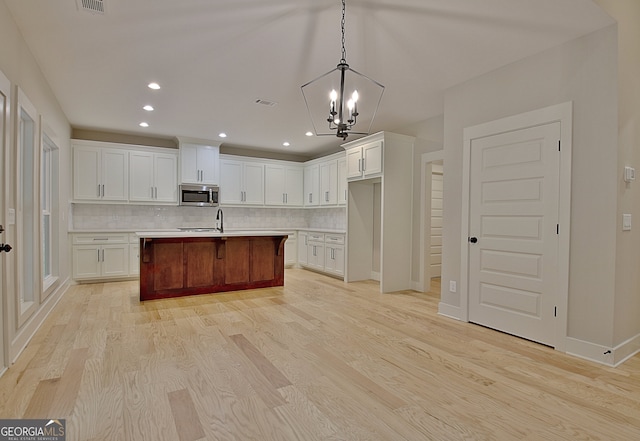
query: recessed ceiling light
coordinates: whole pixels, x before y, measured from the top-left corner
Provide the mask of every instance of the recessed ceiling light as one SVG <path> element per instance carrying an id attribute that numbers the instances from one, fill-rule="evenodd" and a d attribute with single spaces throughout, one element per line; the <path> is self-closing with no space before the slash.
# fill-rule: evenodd
<path id="1" fill-rule="evenodd" d="M 217 135 L 221 138 L 226 138 L 227 136 L 227 134 L 223 132 L 222 132 Z"/>
<path id="2" fill-rule="evenodd" d="M 145 105 L 143 108 L 144 110 L 149 111 L 153 111 L 154 109 L 154 107 L 150 105 Z"/>
<path id="3" fill-rule="evenodd" d="M 149 124 L 146 122 L 141 122 L 139 125 L 139 126 L 147 128 L 145 127 L 149 127 Z"/>
<path id="4" fill-rule="evenodd" d="M 285 141 L 282 145 L 286 147 L 290 146 L 290 143 Z"/>
<path id="5" fill-rule="evenodd" d="M 313 136 L 313 133 L 310 131 L 306 132 L 305 135 L 309 137 Z"/>
<path id="6" fill-rule="evenodd" d="M 160 89 L 160 87 L 158 83 L 152 82 L 153 83 L 149 83 L 148 86 L 150 88 L 156 90 Z"/>

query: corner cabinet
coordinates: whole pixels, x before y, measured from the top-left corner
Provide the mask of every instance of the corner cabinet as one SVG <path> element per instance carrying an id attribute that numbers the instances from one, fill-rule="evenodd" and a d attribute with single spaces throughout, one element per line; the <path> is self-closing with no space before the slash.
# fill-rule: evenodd
<path id="1" fill-rule="evenodd" d="M 345 272 L 345 234 L 341 233 L 327 233 L 311 231 L 310 232 L 298 231 L 298 265 L 302 267 L 324 273 L 339 278 L 344 278 Z"/>
<path id="2" fill-rule="evenodd" d="M 305 207 L 311 207 L 344 206 L 346 203 L 347 191 L 347 159 L 344 152 L 342 152 L 306 162 L 304 170 L 304 203 Z"/>
<path id="3" fill-rule="evenodd" d="M 184 142 L 180 138 L 180 183 L 197 184 L 218 185 L 220 182 L 220 168 L 219 143 L 200 144 L 189 142 Z"/>
<path id="4" fill-rule="evenodd" d="M 374 278 L 379 278 L 381 292 L 391 292 L 412 288 L 411 274 L 413 199 L 414 137 L 386 132 L 381 132 L 342 145 L 346 151 L 348 187 L 347 220 L 347 230 L 348 238 L 346 254 L 347 258 L 345 280 L 349 282 Z"/>

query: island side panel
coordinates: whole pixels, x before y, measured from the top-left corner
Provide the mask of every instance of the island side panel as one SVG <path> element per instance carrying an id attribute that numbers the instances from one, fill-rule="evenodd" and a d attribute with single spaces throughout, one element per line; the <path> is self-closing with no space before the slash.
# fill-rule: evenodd
<path id="1" fill-rule="evenodd" d="M 251 245 L 251 261 L 250 276 L 251 282 L 267 281 L 274 280 L 276 274 L 277 248 L 274 246 L 275 242 L 274 238 L 269 237 L 267 238 L 253 238 Z"/>
<path id="2" fill-rule="evenodd" d="M 224 261 L 218 258 L 217 247 L 220 241 L 212 239 L 195 242 L 185 242 L 184 247 L 185 259 L 184 264 L 186 271 L 185 278 L 186 276 L 185 287 L 190 288 L 216 286 L 224 284 Z"/>
<path id="3" fill-rule="evenodd" d="M 250 281 L 250 258 L 251 240 L 248 238 L 231 238 L 223 240 L 225 248 L 225 261 L 224 259 L 225 273 L 224 282 L 228 285 L 247 285 Z"/>

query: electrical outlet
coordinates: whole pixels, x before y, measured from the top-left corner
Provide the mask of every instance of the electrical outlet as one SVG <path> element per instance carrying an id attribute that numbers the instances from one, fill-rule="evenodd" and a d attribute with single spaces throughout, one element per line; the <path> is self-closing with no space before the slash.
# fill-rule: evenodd
<path id="1" fill-rule="evenodd" d="M 456 281 L 450 281 L 449 286 L 449 291 L 455 293 L 457 290 L 457 286 Z"/>

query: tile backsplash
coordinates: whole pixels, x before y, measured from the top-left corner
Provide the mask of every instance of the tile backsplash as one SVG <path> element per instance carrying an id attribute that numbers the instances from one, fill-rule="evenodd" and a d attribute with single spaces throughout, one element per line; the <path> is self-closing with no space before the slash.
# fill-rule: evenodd
<path id="1" fill-rule="evenodd" d="M 69 218 L 71 230 L 109 230 L 113 229 L 134 230 L 167 229 L 185 227 L 212 227 L 216 225 L 217 208 L 169 206 L 118 205 L 93 204 L 71 204 L 71 212 Z M 223 208 L 225 229 L 236 229 L 309 228 L 346 230 L 346 211 L 344 207 L 304 209 L 300 208 L 228 207 Z"/>

